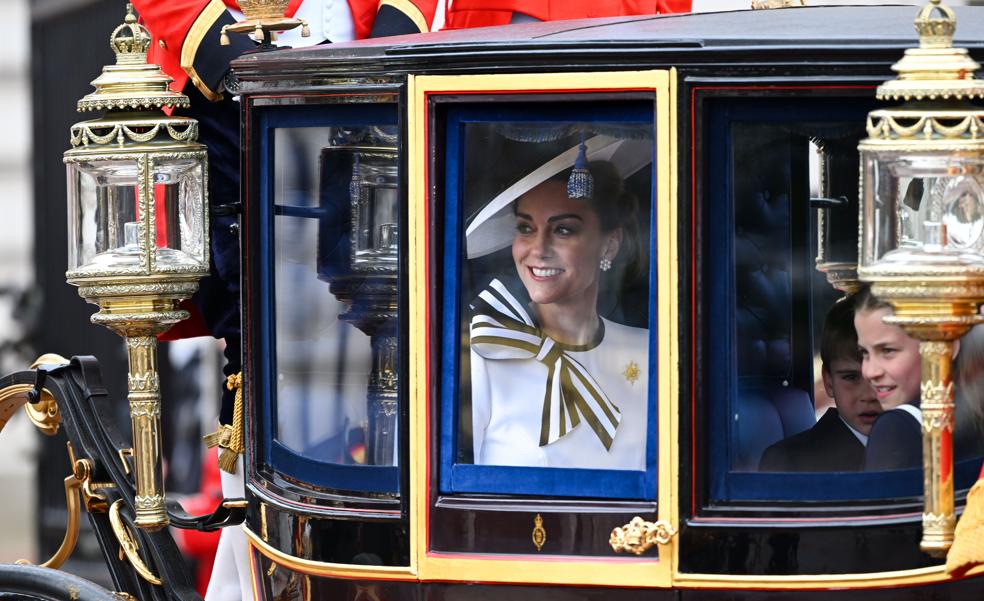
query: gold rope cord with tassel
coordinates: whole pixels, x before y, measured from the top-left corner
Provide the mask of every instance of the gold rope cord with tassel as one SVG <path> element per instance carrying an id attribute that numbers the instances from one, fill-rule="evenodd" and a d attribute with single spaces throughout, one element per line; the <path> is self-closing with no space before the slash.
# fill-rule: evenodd
<path id="1" fill-rule="evenodd" d="M 984 563 L 984 472 L 981 478 L 975 483 L 968 494 L 965 510 L 958 523 L 955 530 L 953 543 L 947 555 L 946 568 L 947 573 L 955 577 L 961 576 L 971 569 Z"/>
<path id="2" fill-rule="evenodd" d="M 237 458 L 244 453 L 243 437 L 244 413 L 242 389 L 242 372 L 227 376 L 226 386 L 228 390 L 235 390 L 235 394 L 232 425 L 223 424 L 215 431 L 204 436 L 203 440 L 208 448 L 220 447 L 222 449 L 219 455 L 218 462 L 219 468 L 228 473 L 236 473 Z"/>

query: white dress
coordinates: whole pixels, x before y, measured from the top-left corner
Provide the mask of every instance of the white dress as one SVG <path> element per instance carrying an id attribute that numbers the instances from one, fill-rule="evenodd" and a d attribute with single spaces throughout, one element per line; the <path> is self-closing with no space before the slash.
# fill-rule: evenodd
<path id="1" fill-rule="evenodd" d="M 648 330 L 626 326 L 603 319 L 604 339 L 590 350 L 566 351 L 569 357 L 581 364 L 620 411 L 621 415 L 610 449 L 606 449 L 596 433 L 584 420 L 567 434 L 548 444 L 539 446 L 548 366 L 535 359 L 487 359 L 471 349 L 471 390 L 474 457 L 475 464 L 489 465 L 632 470 L 645 470 L 649 375 Z"/>

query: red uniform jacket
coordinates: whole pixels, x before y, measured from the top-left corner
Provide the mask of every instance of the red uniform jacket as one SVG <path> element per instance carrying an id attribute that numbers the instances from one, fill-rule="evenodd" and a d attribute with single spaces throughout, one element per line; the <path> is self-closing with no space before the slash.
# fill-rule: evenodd
<path id="1" fill-rule="evenodd" d="M 170 85 L 173 90 L 182 92 L 189 81 L 209 100 L 221 99 L 222 82 L 231 61 L 246 51 L 255 48 L 255 44 L 245 35 L 229 35 L 230 46 L 220 45 L 221 26 L 235 22 L 226 7 L 238 9 L 237 0 L 131 0 L 153 38 L 147 62 L 159 64 L 174 81 Z M 346 0 L 353 17 L 353 28 L 357 39 L 429 31 L 437 5 L 437 0 Z M 193 303 L 186 301 L 180 305 L 191 313 L 191 318 L 181 322 L 160 337 L 163 341 L 207 335 L 211 329 Z M 295 14 L 303 0 L 290 0 L 285 14 L 289 17 Z"/>
<path id="2" fill-rule="evenodd" d="M 219 36 L 222 25 L 235 22 L 226 10 L 227 6 L 238 9 L 237 0 L 133 0 L 134 6 L 154 38 L 147 61 L 158 64 L 175 80 L 170 86 L 176 91 L 182 91 L 189 80 L 209 99 L 217 99 L 221 92 L 220 84 L 230 61 L 255 45 L 244 35 L 230 35 L 230 46 L 219 45 Z M 429 31 L 438 0 L 346 0 L 353 16 L 356 39 Z M 303 0 L 290 0 L 286 14 L 289 18 L 295 13 Z"/>
<path id="3" fill-rule="evenodd" d="M 510 24 L 514 12 L 527 15 L 542 21 L 588 18 L 690 12 L 692 0 L 450 0 L 450 6 L 447 12 L 445 29 L 457 29 Z"/>

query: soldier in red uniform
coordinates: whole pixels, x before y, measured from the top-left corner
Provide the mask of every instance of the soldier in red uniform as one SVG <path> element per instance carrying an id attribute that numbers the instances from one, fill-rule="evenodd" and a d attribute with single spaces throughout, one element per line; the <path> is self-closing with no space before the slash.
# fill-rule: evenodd
<path id="1" fill-rule="evenodd" d="M 192 105 L 184 113 L 199 120 L 199 138 L 209 149 L 209 195 L 212 211 L 210 223 L 212 272 L 202 283 L 189 308 L 198 319 L 187 320 L 166 335 L 170 339 L 210 334 L 226 341 L 224 372 L 230 385 L 224 387 L 219 430 L 205 438 L 224 447 L 220 456 L 223 496 L 240 497 L 244 495 L 241 438 L 230 435 L 236 427 L 242 428 L 242 402 L 236 400 L 237 387 L 241 385 L 241 367 L 239 290 L 240 268 L 237 205 L 239 198 L 239 107 L 223 89 L 231 61 L 243 53 L 255 49 L 257 44 L 245 35 L 230 34 L 228 46 L 219 44 L 222 26 L 235 23 L 240 9 L 234 0 L 132 0 L 153 40 L 147 61 L 157 63 L 174 79 L 170 87 L 189 96 Z M 290 0 L 285 16 L 305 19 L 312 35 L 302 38 L 299 29 L 281 34 L 276 44 L 296 46 L 429 31 L 438 0 Z M 205 598 L 209 601 L 253 600 L 247 543 L 240 528 L 223 528 Z"/>
<path id="2" fill-rule="evenodd" d="M 147 61 L 158 64 L 173 78 L 172 89 L 183 92 L 189 79 L 208 100 L 219 100 L 222 91 L 221 83 L 231 60 L 256 46 L 248 37 L 240 35 L 229 36 L 229 46 L 220 46 L 219 36 L 222 26 L 235 23 L 240 10 L 236 0 L 133 0 L 134 5 L 154 39 Z M 284 16 L 302 18 L 308 22 L 312 35 L 305 39 L 290 33 L 282 35 L 279 42 L 294 46 L 347 41 L 364 38 L 417 33 L 430 30 L 437 5 L 436 0 L 290 0 Z"/>
<path id="3" fill-rule="evenodd" d="M 586 18 L 643 15 L 691 12 L 692 0 L 449 0 L 444 29 L 457 29 L 501 25 L 527 21 L 549 21 Z"/>
<path id="4" fill-rule="evenodd" d="M 209 149 L 209 195 L 212 207 L 212 277 L 203 280 L 190 308 L 197 318 L 180 324 L 164 337 L 174 339 L 209 334 L 226 340 L 227 376 L 241 371 L 239 352 L 239 248 L 237 218 L 232 208 L 239 199 L 239 135 L 238 106 L 224 92 L 223 83 L 231 61 L 243 53 L 256 48 L 256 43 L 244 35 L 229 35 L 229 45 L 219 44 L 222 26 L 235 23 L 239 8 L 234 0 L 135 0 L 133 4 L 153 37 L 147 61 L 159 64 L 172 79 L 171 88 L 189 95 L 191 106 L 185 113 L 199 120 L 200 139 Z M 305 18 L 311 31 L 311 36 L 301 38 L 298 30 L 282 34 L 277 44 L 302 45 L 429 31 L 438 0 L 290 0 L 285 16 Z M 233 420 L 234 390 L 225 389 L 219 422 L 231 426 Z"/>
<path id="5" fill-rule="evenodd" d="M 235 23 L 240 9 L 234 0 L 131 0 L 154 39 L 147 60 L 160 65 L 174 80 L 171 87 L 188 95 L 192 103 L 186 114 L 198 119 L 200 140 L 209 147 L 209 196 L 211 203 L 211 276 L 203 280 L 190 308 L 202 318 L 182 323 L 167 336 L 171 339 L 209 334 L 226 340 L 226 364 L 224 371 L 230 384 L 224 390 L 219 430 L 206 438 L 223 446 L 223 456 L 237 458 L 222 467 L 223 494 L 227 497 L 243 496 L 242 451 L 228 434 L 242 425 L 242 403 L 235 400 L 241 366 L 239 298 L 240 258 L 236 207 L 239 197 L 239 109 L 223 88 L 231 60 L 257 46 L 247 35 L 229 35 L 229 45 L 220 45 L 221 27 Z M 692 0 L 447 0 L 447 5 L 436 0 L 291 0 L 284 16 L 305 19 L 312 35 L 301 39 L 299 29 L 281 34 L 276 43 L 294 46 L 424 32 L 432 29 L 437 10 L 449 29 L 504 24 L 518 20 L 550 20 L 688 11 Z M 246 542 L 240 528 L 225 528 L 222 535 L 205 601 L 253 599 Z"/>

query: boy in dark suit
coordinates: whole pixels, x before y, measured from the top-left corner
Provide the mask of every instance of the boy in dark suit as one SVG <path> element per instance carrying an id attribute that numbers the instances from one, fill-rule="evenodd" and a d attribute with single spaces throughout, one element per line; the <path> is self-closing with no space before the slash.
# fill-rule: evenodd
<path id="1" fill-rule="evenodd" d="M 861 375 L 861 360 L 854 323 L 854 308 L 849 298 L 835 304 L 826 316 L 821 341 L 822 380 L 827 394 L 834 399 L 836 408 L 829 408 L 811 429 L 779 441 L 766 449 L 760 462 L 760 471 L 817 472 L 859 471 L 863 468 L 868 433 L 882 409 L 871 386 Z"/>

